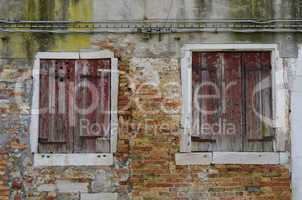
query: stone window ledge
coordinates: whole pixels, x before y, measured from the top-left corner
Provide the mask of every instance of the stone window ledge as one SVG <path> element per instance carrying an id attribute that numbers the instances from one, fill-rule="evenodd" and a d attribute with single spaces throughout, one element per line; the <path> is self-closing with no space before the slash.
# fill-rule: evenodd
<path id="1" fill-rule="evenodd" d="M 289 152 L 199 152 L 197 153 L 177 153 L 175 157 L 176 165 L 200 165 L 221 164 L 244 164 L 267 165 L 285 165 L 289 163 Z"/>
<path id="2" fill-rule="evenodd" d="M 112 166 L 113 164 L 113 154 L 111 153 L 103 153 L 97 154 L 91 153 L 83 154 L 85 153 L 81 154 L 34 154 L 34 167 L 38 167 L 65 166 Z"/>
<path id="3" fill-rule="evenodd" d="M 118 194 L 116 193 L 81 193 L 81 200 L 117 200 L 118 198 Z"/>

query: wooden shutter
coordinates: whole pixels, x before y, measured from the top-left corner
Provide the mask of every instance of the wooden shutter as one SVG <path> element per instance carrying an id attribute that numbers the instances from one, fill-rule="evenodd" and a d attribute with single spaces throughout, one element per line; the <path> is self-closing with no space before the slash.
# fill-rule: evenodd
<path id="1" fill-rule="evenodd" d="M 40 100 L 39 104 L 40 106 L 39 129 L 39 152 L 44 153 L 65 153 L 72 152 L 73 148 L 73 131 L 69 124 L 69 118 L 71 110 L 69 102 L 70 96 L 69 89 L 74 87 L 74 60 L 41 60 L 40 65 Z"/>
<path id="2" fill-rule="evenodd" d="M 245 53 L 233 52 L 214 52 L 212 53 L 193 53 L 192 66 L 192 87 L 193 91 L 192 98 L 192 151 L 273 151 L 273 147 L 274 131 L 271 124 L 272 120 L 271 56 L 269 52 L 249 52 Z M 195 95 L 216 95 L 215 86 L 219 92 L 219 98 L 203 98 L 197 99 Z M 196 106 L 205 111 L 217 110 L 217 112 L 210 113 L 199 111 Z M 213 83 L 213 85 L 203 84 L 207 82 Z"/>
<path id="3" fill-rule="evenodd" d="M 271 74 L 271 56 L 269 52 L 251 52 L 243 54 L 244 69 L 245 91 L 245 121 L 246 135 L 244 141 L 245 145 L 244 146 L 244 151 L 273 151 L 273 147 L 274 131 L 270 123 L 272 119 L 272 90 L 271 85 L 272 81 Z"/>
<path id="4" fill-rule="evenodd" d="M 74 145 L 75 152 L 110 152 L 110 93 L 111 83 L 110 79 L 111 75 L 110 71 L 111 67 L 110 59 L 104 59 L 102 60 L 81 60 L 77 61 L 76 66 L 76 109 L 75 136 L 75 147 Z"/>
<path id="5" fill-rule="evenodd" d="M 221 130 L 222 135 L 217 136 L 217 151 L 242 151 L 242 102 L 243 98 L 242 91 L 242 86 L 241 59 L 241 54 L 234 52 L 225 52 L 221 58 L 222 60 L 221 64 L 222 70 L 222 103 L 222 115 L 221 119 L 222 123 Z"/>
<path id="6" fill-rule="evenodd" d="M 221 124 L 220 117 L 221 113 L 220 102 L 219 96 L 220 96 L 221 79 L 220 68 L 220 55 L 217 53 L 193 53 L 192 58 L 192 151 L 213 151 L 216 145 L 216 140 L 213 131 L 210 127 L 215 127 L 215 124 Z M 210 95 L 214 98 L 206 98 L 205 94 L 206 95 Z M 199 95 L 203 95 L 203 97 L 199 99 Z"/>
<path id="7" fill-rule="evenodd" d="M 192 71 L 193 101 L 193 106 L 199 105 L 204 112 L 200 112 L 193 107 L 193 123 L 192 127 L 193 133 L 192 139 L 193 143 L 193 151 L 240 151 L 242 148 L 242 128 L 241 124 L 242 120 L 242 98 L 241 65 L 241 54 L 237 53 L 224 53 L 193 53 L 193 58 L 192 62 L 193 66 Z M 208 98 L 196 99 L 197 92 L 200 95 L 214 95 L 213 98 Z M 200 85 L 203 85 L 200 89 Z"/>

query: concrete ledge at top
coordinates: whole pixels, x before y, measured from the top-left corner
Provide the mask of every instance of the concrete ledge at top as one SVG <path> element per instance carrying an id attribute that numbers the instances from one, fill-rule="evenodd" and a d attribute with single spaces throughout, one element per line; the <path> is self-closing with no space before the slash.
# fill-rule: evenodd
<path id="1" fill-rule="evenodd" d="M 289 164 L 289 152 L 280 152 L 282 153 L 276 152 L 211 152 L 205 153 L 199 152 L 201 153 L 177 153 L 175 157 L 176 165 L 199 165 L 222 164 L 240 164 L 263 165 L 272 165 Z"/>
<path id="2" fill-rule="evenodd" d="M 82 153 L 84 154 L 34 154 L 34 167 L 38 167 L 65 166 L 109 166 L 113 165 L 113 154 L 109 153 L 97 154 L 89 154 Z"/>
<path id="3" fill-rule="evenodd" d="M 118 194 L 116 193 L 80 193 L 81 197 L 80 200 L 117 200 L 118 196 Z"/>

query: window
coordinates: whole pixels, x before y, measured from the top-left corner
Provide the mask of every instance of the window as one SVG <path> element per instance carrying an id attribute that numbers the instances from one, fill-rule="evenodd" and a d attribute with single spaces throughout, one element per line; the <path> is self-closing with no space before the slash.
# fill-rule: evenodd
<path id="1" fill-rule="evenodd" d="M 68 53 L 39 53 L 35 62 L 34 75 L 34 88 L 31 129 L 31 140 L 32 152 L 35 153 L 35 165 L 87 165 L 112 164 L 112 153 L 116 152 L 117 128 L 117 100 L 118 84 L 117 61 L 110 52 L 106 51 L 102 52 Z"/>
<path id="2" fill-rule="evenodd" d="M 274 130 L 272 127 L 272 115 L 271 60 L 271 56 L 270 52 L 193 52 L 192 57 L 192 142 L 192 151 L 224 151 L 239 152 L 244 151 L 269 152 L 273 151 Z"/>
<path id="3" fill-rule="evenodd" d="M 182 131 L 180 148 L 180 152 L 176 156 L 176 163 L 181 165 L 194 164 L 278 164 L 287 162 L 288 155 L 286 147 L 288 140 L 288 126 L 286 122 L 286 91 L 283 78 L 284 74 L 282 62 L 279 56 L 277 45 L 261 44 L 188 44 L 182 49 L 181 72 L 183 102 L 181 124 Z"/>

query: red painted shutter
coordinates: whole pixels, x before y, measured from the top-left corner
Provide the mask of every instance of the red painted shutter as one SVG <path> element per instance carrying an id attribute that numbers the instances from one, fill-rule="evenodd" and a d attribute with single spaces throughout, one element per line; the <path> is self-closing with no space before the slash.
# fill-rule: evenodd
<path id="1" fill-rule="evenodd" d="M 271 76 L 271 57 L 269 52 L 248 52 L 244 53 L 234 52 L 223 52 L 201 53 L 193 53 L 192 66 L 192 87 L 193 91 L 192 98 L 192 118 L 192 151 L 272 151 L 273 145 L 273 139 L 274 132 L 269 123 L 272 118 L 272 99 Z M 199 95 L 204 98 L 195 98 Z M 210 112 L 215 110 L 217 112 Z M 201 112 L 198 108 L 201 108 Z"/>
<path id="2" fill-rule="evenodd" d="M 222 58 L 222 95 L 222 117 L 221 119 L 222 123 L 221 130 L 221 134 L 217 138 L 217 151 L 242 151 L 242 101 L 243 97 L 242 92 L 242 84 L 241 61 L 241 54 L 234 52 L 224 52 Z"/>
<path id="3" fill-rule="evenodd" d="M 246 111 L 245 116 L 246 122 L 245 127 L 246 125 L 245 151 L 273 151 L 273 139 L 274 132 L 272 127 L 269 123 L 272 118 L 272 99 L 271 76 L 271 57 L 269 52 L 251 52 L 249 53 L 244 53 L 243 57 L 245 70 L 245 98 L 246 96 L 245 105 Z"/>
<path id="4" fill-rule="evenodd" d="M 213 150 L 216 142 L 215 137 L 216 131 L 220 132 L 215 128 L 221 123 L 220 118 L 221 113 L 220 104 L 221 79 L 220 68 L 220 55 L 217 53 L 193 53 L 192 62 L 192 130 L 192 141 L 193 151 L 209 151 Z"/>
<path id="5" fill-rule="evenodd" d="M 49 133 L 48 127 L 50 126 L 48 124 L 49 122 L 48 118 L 49 114 L 49 87 L 49 67 L 53 64 L 49 61 L 45 60 L 41 60 L 40 63 L 40 82 L 39 101 L 39 128 L 39 142 L 46 142 L 48 141 Z"/>
<path id="6" fill-rule="evenodd" d="M 40 70 L 40 107 L 39 130 L 39 152 L 53 152 L 57 153 L 72 152 L 73 138 L 73 131 L 69 124 L 70 109 L 70 105 L 69 100 L 70 99 L 69 88 L 74 87 L 74 60 L 41 60 Z"/>
<path id="7" fill-rule="evenodd" d="M 111 64 L 109 59 L 104 59 L 102 60 L 78 60 L 76 66 L 76 110 L 75 141 L 75 145 L 74 147 L 76 152 L 109 152 L 110 137 L 110 97 L 111 77 L 110 68 Z"/>

